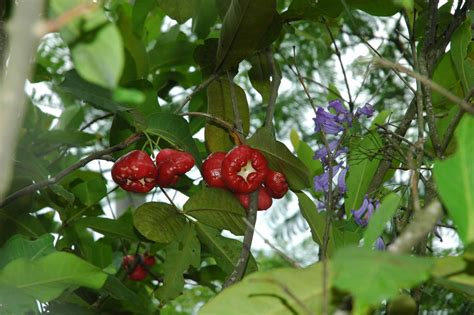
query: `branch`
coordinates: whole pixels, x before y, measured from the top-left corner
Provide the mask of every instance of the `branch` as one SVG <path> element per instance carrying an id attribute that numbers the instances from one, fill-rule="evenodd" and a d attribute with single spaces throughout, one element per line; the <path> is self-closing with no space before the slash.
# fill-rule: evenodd
<path id="1" fill-rule="evenodd" d="M 239 130 L 232 125 L 226 121 L 220 118 L 207 113 L 199 112 L 188 112 L 180 114 L 180 116 L 199 116 L 204 117 L 220 125 L 225 128 L 231 133 L 237 134 L 241 142 L 245 142 L 243 138 L 244 136 L 241 130 Z"/>
<path id="2" fill-rule="evenodd" d="M 405 73 L 410 76 L 415 78 L 423 84 L 429 87 L 435 91 L 449 99 L 451 101 L 459 105 L 464 110 L 469 113 L 474 115 L 474 105 L 464 100 L 453 94 L 449 91 L 443 87 L 424 76 L 416 72 L 406 68 L 399 64 L 394 63 L 386 59 L 379 59 L 375 61 L 380 65 L 386 67 L 394 68 L 401 72 Z"/>
<path id="3" fill-rule="evenodd" d="M 195 88 L 183 101 L 180 105 L 175 111 L 175 113 L 179 113 L 190 100 L 199 92 L 205 88 L 216 79 L 220 76 L 216 73 L 217 74 L 213 74 Z"/>
<path id="4" fill-rule="evenodd" d="M 0 80 L 0 105 L 1 109 L 0 122 L 0 168 L 2 171 L 0 175 L 0 203 L 3 199 L 8 189 L 12 178 L 14 158 L 21 128 L 26 110 L 26 96 L 24 90 L 26 79 L 30 76 L 31 66 L 30 61 L 35 54 L 40 39 L 34 31 L 34 28 L 40 20 L 40 16 L 43 10 L 45 1 L 36 0 L 34 1 L 20 1 L 16 7 L 15 13 L 8 27 L 9 32 L 8 39 L 9 39 L 11 52 L 8 63 L 8 67 L 5 67 L 6 74 L 1 73 Z"/>
<path id="5" fill-rule="evenodd" d="M 418 244 L 418 242 L 422 240 L 432 231 L 442 214 L 442 205 L 437 199 L 423 209 L 415 213 L 413 219 L 391 245 L 388 246 L 388 251 L 395 253 L 405 253 L 410 251 L 412 247 Z"/>
<path id="6" fill-rule="evenodd" d="M 118 144 L 113 146 L 91 154 L 78 162 L 59 172 L 56 176 L 48 178 L 23 188 L 19 190 L 7 197 L 4 201 L 0 203 L 0 209 L 22 196 L 36 191 L 57 183 L 62 179 L 74 171 L 86 165 L 90 162 L 112 153 L 122 150 L 140 139 L 141 135 L 138 133 L 131 136 L 124 141 Z"/>
<path id="7" fill-rule="evenodd" d="M 249 225 L 246 230 L 244 236 L 243 242 L 243 246 L 238 260 L 233 271 L 223 284 L 223 288 L 227 288 L 240 280 L 243 276 L 245 272 L 250 255 L 251 246 L 253 238 L 254 232 L 254 227 L 256 222 L 258 201 L 258 190 L 250 194 L 250 203 L 247 215 L 247 220 Z"/>

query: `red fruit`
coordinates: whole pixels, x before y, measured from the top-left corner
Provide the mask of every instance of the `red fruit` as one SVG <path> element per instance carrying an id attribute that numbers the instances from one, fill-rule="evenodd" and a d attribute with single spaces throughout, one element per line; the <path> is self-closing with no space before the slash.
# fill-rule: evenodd
<path id="1" fill-rule="evenodd" d="M 128 278 L 134 281 L 140 281 L 146 278 L 146 277 L 148 273 L 146 269 L 141 265 L 138 265 L 128 276 Z"/>
<path id="2" fill-rule="evenodd" d="M 269 170 L 265 179 L 264 184 L 268 192 L 273 198 L 278 199 L 282 198 L 288 191 L 288 183 L 287 183 L 285 175 L 279 172 L 271 170 Z"/>
<path id="3" fill-rule="evenodd" d="M 226 187 L 221 173 L 222 163 L 226 155 L 226 152 L 214 152 L 208 156 L 206 160 L 202 163 L 202 173 L 203 177 L 207 184 L 211 187 L 215 187 L 224 188 Z"/>
<path id="4" fill-rule="evenodd" d="M 156 260 L 154 256 L 150 256 L 146 255 L 143 258 L 143 264 L 150 267 L 156 264 Z"/>
<path id="5" fill-rule="evenodd" d="M 128 273 L 128 278 L 135 281 L 140 281 L 147 277 L 147 272 L 145 268 L 141 265 L 140 258 L 133 255 L 128 255 L 123 257 L 122 264 L 123 269 L 127 271 Z"/>
<path id="6" fill-rule="evenodd" d="M 179 179 L 179 177 L 187 172 L 193 167 L 195 162 L 193 157 L 190 153 L 175 150 L 171 149 L 164 149 L 159 152 L 156 158 L 156 165 L 158 172 L 156 179 L 156 185 L 162 187 L 168 187 L 176 184 Z"/>
<path id="7" fill-rule="evenodd" d="M 113 180 L 123 189 L 131 192 L 144 193 L 148 192 L 154 188 L 156 183 L 156 177 L 158 173 L 154 163 L 150 157 L 146 152 L 139 150 L 133 150 L 118 159 L 114 164 L 111 171 Z"/>
<path id="8" fill-rule="evenodd" d="M 222 176 L 227 188 L 237 193 L 243 194 L 247 194 L 257 190 L 264 180 L 268 171 L 267 161 L 261 152 L 246 145 L 239 145 L 227 153 L 222 163 Z"/>
<path id="9" fill-rule="evenodd" d="M 257 206 L 258 210 L 266 210 L 271 207 L 272 203 L 272 199 L 264 187 L 262 187 L 262 186 L 258 188 L 258 204 Z M 250 195 L 248 194 L 239 194 L 235 193 L 235 195 L 245 209 L 249 209 L 250 199 Z"/>

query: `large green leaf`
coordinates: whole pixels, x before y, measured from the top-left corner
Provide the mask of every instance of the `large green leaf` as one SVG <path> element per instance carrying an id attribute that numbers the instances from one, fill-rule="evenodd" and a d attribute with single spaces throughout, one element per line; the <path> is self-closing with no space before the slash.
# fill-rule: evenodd
<path id="1" fill-rule="evenodd" d="M 261 151 L 265 156 L 271 169 L 276 170 L 282 173 L 286 176 L 289 185 L 292 190 L 299 190 L 310 187 L 309 170 L 298 158 L 294 156 L 284 144 L 276 140 L 273 135 L 271 130 L 267 128 L 261 128 L 248 140 L 248 144 Z"/>
<path id="2" fill-rule="evenodd" d="M 2 268 L 10 262 L 16 259 L 21 258 L 33 260 L 40 258 L 51 253 L 55 251 L 54 245 L 53 244 L 54 240 L 53 236 L 49 234 L 45 234 L 35 240 L 28 240 L 22 235 L 17 234 L 9 239 L 1 249 L 0 247 L 0 269 Z"/>
<path id="3" fill-rule="evenodd" d="M 271 79 L 272 71 L 272 67 L 269 61 L 265 52 L 259 52 L 248 59 L 252 67 L 249 71 L 248 75 L 252 85 L 258 92 L 261 95 L 263 104 L 267 104 L 271 92 L 272 86 Z"/>
<path id="4" fill-rule="evenodd" d="M 121 76 L 125 62 L 124 50 L 121 36 L 116 24 L 108 24 L 99 29 L 95 35 L 94 40 L 90 41 L 81 41 L 74 45 L 71 52 L 75 67 L 78 72 L 83 78 L 92 83 L 108 88 L 115 88 Z"/>
<path id="5" fill-rule="evenodd" d="M 399 208 L 400 198 L 397 194 L 391 193 L 383 199 L 381 205 L 375 213 L 370 219 L 367 229 L 364 235 L 364 245 L 367 247 L 372 247 L 377 238 L 383 233 L 386 224 L 394 215 L 397 209 Z"/>
<path id="6" fill-rule="evenodd" d="M 237 199 L 232 193 L 224 189 L 205 187 L 203 189 L 190 197 L 183 207 L 185 213 L 193 217 L 202 223 L 221 229 L 226 229 L 237 235 L 243 235 L 245 231 L 246 227 L 243 219 L 246 215 L 245 210 Z"/>
<path id="7" fill-rule="evenodd" d="M 231 84 L 227 78 L 228 77 L 221 77 L 210 84 L 207 89 L 208 107 L 208 113 L 223 120 L 228 122 L 232 125 L 234 124 L 234 120 L 231 93 Z M 222 151 L 227 152 L 232 148 L 233 144 L 232 138 L 227 130 L 218 124 L 210 120 L 206 123 L 205 130 L 205 140 L 206 146 L 210 152 Z M 237 106 L 242 123 L 244 133 L 248 133 L 250 124 L 249 113 L 249 108 L 244 90 L 232 82 L 237 101 Z"/>
<path id="8" fill-rule="evenodd" d="M 379 16 L 391 16 L 395 14 L 403 8 L 402 1 L 392 0 L 345 0 L 347 4 L 354 8 L 356 8 L 366 12 L 372 15 Z"/>
<path id="9" fill-rule="evenodd" d="M 117 220 L 105 218 L 97 217 L 86 217 L 77 221 L 75 224 L 81 226 L 89 228 L 97 232 L 109 237 L 125 239 L 135 241 L 137 240 L 137 236 L 134 231 L 131 222 L 123 220 Z"/>
<path id="10" fill-rule="evenodd" d="M 37 260 L 32 261 L 25 259 L 18 259 L 13 261 L 0 271 L 0 286 L 4 285 L 8 285 L 17 289 L 30 296 L 43 302 L 49 301 L 57 297 L 66 289 L 81 286 L 96 289 L 100 289 L 108 276 L 98 268 L 81 259 L 75 255 L 63 252 L 55 252 Z"/>
<path id="11" fill-rule="evenodd" d="M 1 314 L 7 315 L 30 314 L 36 314 L 33 312 L 37 311 L 37 304 L 36 300 L 32 297 L 26 294 L 21 290 L 13 286 L 6 284 L 0 283 L 0 310 Z"/>
<path id="12" fill-rule="evenodd" d="M 173 242 L 184 227 L 186 223 L 186 218 L 172 206 L 168 204 L 160 202 L 147 202 L 138 207 L 135 211 L 134 216 L 134 225 L 141 234 L 147 238 L 156 242 L 165 243 Z"/>
<path id="13" fill-rule="evenodd" d="M 331 18 L 335 18 L 340 15 L 343 10 L 343 6 L 340 0 L 321 0 L 317 1 L 305 0 L 293 0 L 290 5 L 287 11 L 282 14 L 282 17 L 286 20 L 308 19 L 315 20 L 319 21 L 322 16 Z"/>
<path id="14" fill-rule="evenodd" d="M 298 157 L 306 166 L 309 170 L 309 174 L 311 178 L 318 174 L 320 174 L 323 170 L 321 162 L 319 159 L 314 159 L 315 152 L 308 144 L 300 139 L 298 132 L 293 128 L 290 133 L 290 139 L 296 153 Z"/>
<path id="15" fill-rule="evenodd" d="M 380 162 L 378 155 L 378 151 L 381 146 L 381 142 L 380 138 L 376 132 L 371 131 L 360 140 L 356 140 L 351 143 L 349 149 L 349 171 L 346 178 L 347 192 L 347 197 L 345 203 L 345 210 L 347 215 L 350 216 L 352 210 L 358 209 L 361 205 L 374 175 Z"/>
<path id="16" fill-rule="evenodd" d="M 72 95 L 78 99 L 88 102 L 95 107 L 110 112 L 118 112 L 116 111 L 127 110 L 112 99 L 112 94 L 110 90 L 104 88 L 84 80 L 78 75 L 76 71 L 73 70 L 66 72 L 64 81 L 58 86 L 61 90 Z"/>
<path id="17" fill-rule="evenodd" d="M 196 228 L 198 237 L 202 245 L 204 245 L 208 252 L 216 259 L 217 265 L 229 275 L 235 270 L 235 265 L 239 259 L 243 244 L 237 240 L 228 238 L 222 236 L 220 231 L 218 230 L 203 224 L 197 223 Z M 254 258 L 251 254 L 246 269 L 247 274 L 251 273 L 257 270 L 257 265 Z"/>
<path id="18" fill-rule="evenodd" d="M 240 282 L 224 290 L 213 299 L 208 302 L 199 312 L 200 315 L 238 315 L 242 314 L 269 315 L 313 314 L 321 314 L 322 300 L 323 291 L 322 286 L 322 269 L 320 263 L 304 269 L 281 268 L 263 272 L 257 272 L 246 277 Z"/>
<path id="19" fill-rule="evenodd" d="M 194 32 L 200 39 L 206 38 L 209 33 L 212 26 L 214 25 L 217 18 L 217 9 L 215 0 L 195 0 L 194 7 L 192 28 Z"/>
<path id="20" fill-rule="evenodd" d="M 193 0 L 182 0 L 178 1 L 174 0 L 158 0 L 158 6 L 169 16 L 180 24 L 182 24 L 192 17 L 194 8 L 193 4 Z"/>
<path id="21" fill-rule="evenodd" d="M 464 95 L 468 94 L 471 89 L 474 82 L 473 80 L 474 76 L 472 73 L 474 70 L 474 66 L 467 61 L 466 60 L 468 52 L 468 47 L 472 40 L 471 27 L 471 20 L 467 19 L 454 33 L 452 38 L 451 45 L 451 57 L 455 67 L 458 77 L 462 84 L 464 91 Z"/>
<path id="22" fill-rule="evenodd" d="M 458 145 L 455 153 L 450 157 L 443 161 L 436 161 L 434 169 L 434 177 L 442 200 L 448 209 L 448 213 L 453 220 L 457 227 L 459 235 L 463 242 L 467 244 L 474 241 L 474 163 L 472 159 L 474 155 L 474 143 L 473 139 L 474 131 L 474 118 L 470 116 L 465 116 L 462 120 L 456 132 L 456 137 Z"/>
<path id="23" fill-rule="evenodd" d="M 168 113 L 156 113 L 147 118 L 147 127 L 145 131 L 150 134 L 158 136 L 167 141 L 190 153 L 194 156 L 196 164 L 199 166 L 201 163 L 201 157 L 194 141 L 191 135 L 188 122 L 183 117 Z"/>
<path id="24" fill-rule="evenodd" d="M 83 204 L 87 206 L 91 206 L 97 203 L 106 196 L 107 192 L 106 181 L 104 177 L 99 173 L 91 171 L 87 171 L 77 170 L 66 177 L 61 183 L 63 186 L 67 187 L 68 191 L 72 192 L 76 198 L 80 200 Z"/>
<path id="25" fill-rule="evenodd" d="M 432 259 L 400 255 L 379 251 L 374 251 L 366 248 L 348 247 L 336 252 L 332 265 L 332 277 L 334 286 L 342 290 L 349 291 L 353 296 L 355 300 L 355 314 L 366 314 L 368 307 L 376 305 L 384 300 L 397 296 L 402 288 L 410 288 L 428 279 L 434 263 Z"/>
<path id="26" fill-rule="evenodd" d="M 315 203 L 303 192 L 296 192 L 300 209 L 303 216 L 307 222 L 311 230 L 312 238 L 320 247 L 323 245 L 323 241 L 326 228 L 326 213 L 320 213 L 316 207 Z M 328 243 L 327 252 L 326 252 L 328 256 L 332 256 L 336 247 L 335 240 L 334 236 L 332 235 L 334 230 L 330 225 L 330 235 Z"/>
<path id="27" fill-rule="evenodd" d="M 182 229 L 175 240 L 165 248 L 166 258 L 162 266 L 164 275 L 163 285 L 158 289 L 156 294 L 161 300 L 168 301 L 177 297 L 182 292 L 184 285 L 184 280 L 183 273 L 191 266 L 199 268 L 201 260 L 200 259 L 200 244 L 196 234 L 195 226 L 188 222 Z"/>
<path id="28" fill-rule="evenodd" d="M 253 53 L 260 43 L 267 30 L 270 26 L 276 13 L 276 0 L 232 0 L 223 21 L 217 54 L 217 65 L 216 70 L 222 69 L 226 70 L 237 64 L 243 59 Z"/>
<path id="29" fill-rule="evenodd" d="M 433 76 L 432 80 L 436 83 L 442 86 L 456 95 L 462 97 L 463 91 L 462 84 L 460 79 L 456 72 L 456 67 L 452 56 L 452 52 L 448 52 L 443 55 L 441 59 L 436 66 L 433 72 Z M 444 96 L 440 94 L 433 90 L 432 100 L 434 108 L 438 109 L 442 109 L 449 108 L 453 106 L 451 101 Z"/>

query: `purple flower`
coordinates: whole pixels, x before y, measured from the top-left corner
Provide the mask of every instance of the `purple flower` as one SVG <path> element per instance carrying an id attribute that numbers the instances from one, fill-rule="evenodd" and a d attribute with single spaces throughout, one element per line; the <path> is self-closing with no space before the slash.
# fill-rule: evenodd
<path id="1" fill-rule="evenodd" d="M 338 148 L 337 152 L 334 152 L 339 142 L 340 141 L 334 140 L 328 143 L 328 144 L 333 160 L 342 154 L 347 152 L 347 147 L 342 147 Z M 327 164 L 327 162 L 329 155 L 326 146 L 323 146 L 315 152 L 315 157 L 314 155 L 313 159 L 320 159 L 323 164 Z"/>
<path id="2" fill-rule="evenodd" d="M 375 243 L 375 249 L 380 250 L 385 250 L 385 244 L 382 238 L 383 237 L 378 237 Z"/>
<path id="3" fill-rule="evenodd" d="M 336 118 L 337 122 L 342 123 L 348 123 L 349 125 L 352 123 L 352 119 L 351 114 L 344 106 L 340 100 L 334 100 L 329 102 L 329 104 L 328 108 L 333 108 L 336 113 Z"/>
<path id="4" fill-rule="evenodd" d="M 356 116 L 364 115 L 369 118 L 373 115 L 375 111 L 373 107 L 369 104 L 367 104 L 362 107 L 358 108 L 356 111 Z"/>
<path id="5" fill-rule="evenodd" d="M 329 172 L 327 169 L 327 171 L 320 175 L 314 177 L 314 190 L 317 192 L 328 192 L 329 190 Z M 339 166 L 335 166 L 334 168 L 333 166 L 333 176 L 338 172 L 339 168 Z"/>
<path id="6" fill-rule="evenodd" d="M 365 197 L 361 206 L 358 210 L 351 210 L 352 213 L 357 224 L 363 227 L 365 227 L 376 209 L 378 208 L 380 204 L 379 202 L 369 198 Z"/>
<path id="7" fill-rule="evenodd" d="M 344 194 L 346 192 L 346 188 L 345 177 L 347 172 L 347 168 L 343 168 L 340 172 L 338 176 L 337 184 L 339 189 L 340 193 Z"/>
<path id="8" fill-rule="evenodd" d="M 318 132 L 322 130 L 327 134 L 336 134 L 344 130 L 343 126 L 340 125 L 337 121 L 337 116 L 324 110 L 323 108 L 319 107 L 317 110 L 316 114 L 316 118 L 312 119 L 315 121 L 315 132 Z"/>

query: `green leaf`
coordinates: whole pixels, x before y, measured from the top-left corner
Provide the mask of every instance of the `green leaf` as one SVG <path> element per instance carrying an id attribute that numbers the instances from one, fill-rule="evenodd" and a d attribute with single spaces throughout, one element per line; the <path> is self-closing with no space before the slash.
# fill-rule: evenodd
<path id="1" fill-rule="evenodd" d="M 221 232 L 218 230 L 205 225 L 198 222 L 196 225 L 197 234 L 201 243 L 216 260 L 218 266 L 228 275 L 232 273 L 238 260 L 239 259 L 243 244 L 239 241 L 221 236 Z M 246 274 L 249 274 L 258 270 L 257 265 L 252 254 L 250 257 L 246 269 Z"/>
<path id="2" fill-rule="evenodd" d="M 235 196 L 230 192 L 224 189 L 205 187 L 203 189 L 190 197 L 183 207 L 185 213 L 193 217 L 202 223 L 221 229 L 226 229 L 237 235 L 243 235 L 245 231 L 246 226 L 242 218 L 246 216 L 245 210 Z"/>
<path id="3" fill-rule="evenodd" d="M 108 24 L 98 30 L 92 41 L 81 41 L 74 45 L 71 52 L 75 67 L 78 73 L 86 80 L 90 82 L 106 88 L 112 88 L 116 87 L 122 73 L 125 62 L 122 39 L 119 30 L 115 24 Z"/>
<path id="4" fill-rule="evenodd" d="M 268 61 L 267 54 L 264 52 L 259 52 L 249 58 L 250 63 L 252 67 L 249 71 L 248 75 L 252 85 L 258 92 L 261 96 L 264 104 L 268 103 L 269 98 L 272 87 L 271 78 L 272 73 L 272 69 L 271 65 Z"/>
<path id="5" fill-rule="evenodd" d="M 442 86 L 454 94 L 458 96 L 463 97 L 463 89 L 461 81 L 459 77 L 456 72 L 456 67 L 454 63 L 454 58 L 452 57 L 452 53 L 451 51 L 444 54 L 441 59 L 436 66 L 433 72 L 433 76 L 432 80 L 436 83 Z M 448 109 L 453 106 L 452 102 L 442 95 L 435 91 L 433 91 L 433 95 L 432 99 L 433 105 L 436 109 Z"/>
<path id="6" fill-rule="evenodd" d="M 32 260 L 38 259 L 55 251 L 54 245 L 53 244 L 54 240 L 53 236 L 49 234 L 45 234 L 35 240 L 30 240 L 26 239 L 23 235 L 17 234 L 10 238 L 4 245 L 0 250 L 0 269 L 2 268 L 10 262 L 16 259 L 21 258 Z"/>
<path id="7" fill-rule="evenodd" d="M 316 174 L 320 174 L 323 170 L 322 165 L 320 160 L 316 160 L 313 158 L 315 154 L 314 150 L 305 142 L 301 140 L 296 130 L 292 129 L 290 133 L 290 139 L 296 153 L 298 157 L 306 166 L 309 170 L 309 174 L 312 179 Z"/>
<path id="8" fill-rule="evenodd" d="M 75 224 L 80 226 L 89 228 L 101 234 L 114 238 L 120 238 L 135 241 L 137 240 L 137 236 L 134 231 L 131 222 L 119 219 L 119 220 L 97 217 L 86 217 L 77 221 Z"/>
<path id="9" fill-rule="evenodd" d="M 462 272 L 466 267 L 466 261 L 460 256 L 447 256 L 445 257 L 437 257 L 435 260 L 435 264 L 431 274 L 432 276 L 437 278 L 446 277 L 450 275 Z"/>
<path id="10" fill-rule="evenodd" d="M 351 143 L 349 147 L 349 171 L 346 179 L 347 191 L 347 197 L 345 203 L 345 207 L 346 215 L 351 216 L 351 210 L 359 209 L 361 205 L 374 175 L 380 162 L 380 158 L 378 156 L 378 150 L 382 147 L 380 138 L 376 132 L 369 132 L 360 140 L 356 140 Z"/>
<path id="11" fill-rule="evenodd" d="M 286 176 L 289 186 L 293 190 L 299 190 L 310 187 L 309 171 L 303 162 L 293 155 L 285 145 L 274 138 L 272 131 L 267 128 L 261 128 L 248 140 L 248 144 L 259 150 L 263 153 L 267 160 L 271 169 L 281 172 Z"/>
<path id="12" fill-rule="evenodd" d="M 224 314 L 229 315 L 254 314 L 262 315 L 307 314 L 313 312 L 316 314 L 321 314 L 323 288 L 322 290 L 322 271 L 321 264 L 317 264 L 303 269 L 280 268 L 269 271 L 254 273 L 245 278 L 240 282 L 224 290 L 213 299 L 211 300 L 200 310 L 199 315 L 220 315 Z"/>
<path id="13" fill-rule="evenodd" d="M 289 20 L 308 19 L 313 20 L 320 21 L 321 17 L 323 16 L 331 18 L 335 18 L 340 15 L 343 10 L 343 6 L 340 0 L 321 0 L 317 1 L 307 0 L 293 0 L 290 5 L 287 11 L 286 11 L 281 15 L 285 20 Z"/>
<path id="14" fill-rule="evenodd" d="M 78 75 L 76 71 L 72 70 L 66 73 L 64 81 L 58 86 L 61 90 L 67 93 L 71 94 L 78 99 L 88 102 L 93 106 L 99 109 L 104 110 L 108 112 L 115 112 L 125 110 L 127 109 L 116 102 L 112 100 L 112 94 L 110 90 L 106 89 L 94 84 L 88 82 L 84 80 Z"/>
<path id="15" fill-rule="evenodd" d="M 312 238 L 319 246 L 323 246 L 323 241 L 326 228 L 326 213 L 320 213 L 316 207 L 315 203 L 303 192 L 296 192 L 301 213 L 307 222 L 311 230 Z M 330 258 L 332 256 L 336 247 L 335 240 L 333 236 L 333 229 L 330 225 L 330 235 L 327 250 L 327 254 Z"/>
<path id="16" fill-rule="evenodd" d="M 433 281 L 437 284 L 441 285 L 455 292 L 458 292 L 472 299 L 474 298 L 474 276 L 466 273 L 461 273 L 463 274 L 454 275 L 448 278 L 438 278 Z"/>
<path id="17" fill-rule="evenodd" d="M 216 5 L 215 0 L 195 0 L 194 9 L 194 13 L 192 23 L 192 29 L 195 34 L 201 39 L 206 38 L 209 33 L 212 26 L 214 25 L 217 18 L 217 9 Z"/>
<path id="18" fill-rule="evenodd" d="M 332 265 L 332 277 L 334 286 L 341 290 L 349 291 L 353 296 L 355 300 L 355 314 L 361 314 L 371 306 L 375 306 L 382 301 L 397 296 L 402 288 L 410 288 L 428 279 L 434 262 L 433 260 L 426 258 L 422 258 L 403 255 L 395 255 L 391 253 L 379 251 L 374 251 L 366 248 L 348 247 L 336 252 Z"/>
<path id="19" fill-rule="evenodd" d="M 186 223 L 186 218 L 172 206 L 168 204 L 160 202 L 147 202 L 138 207 L 135 211 L 134 216 L 134 225 L 141 234 L 147 238 L 156 242 L 165 243 L 169 243 L 176 239 L 179 233 L 184 227 Z"/>
<path id="20" fill-rule="evenodd" d="M 375 16 L 391 16 L 395 14 L 402 9 L 403 9 L 403 5 L 397 0 L 345 0 L 348 5 L 354 8 L 356 8 Z"/>
<path id="21" fill-rule="evenodd" d="M 468 78 L 473 76 L 468 74 L 468 73 L 473 70 L 466 61 L 469 44 L 471 43 L 472 34 L 471 33 L 471 21 L 472 20 L 468 19 L 457 28 L 452 37 L 451 44 L 451 57 L 455 67 L 458 77 L 462 84 L 464 91 L 464 95 L 468 94 L 472 87 L 473 82 Z"/>
<path id="22" fill-rule="evenodd" d="M 201 260 L 200 259 L 200 244 L 194 227 L 190 222 L 183 227 L 176 240 L 175 240 L 165 248 L 166 259 L 162 266 L 164 275 L 163 284 L 157 291 L 156 295 L 161 300 L 168 301 L 179 296 L 183 289 L 184 283 L 183 273 L 191 266 L 199 268 Z"/>
<path id="23" fill-rule="evenodd" d="M 158 0 L 158 6 L 170 17 L 175 20 L 180 24 L 182 24 L 192 17 L 194 12 L 193 11 L 194 6 L 193 5 L 193 0 L 182 0 L 178 1 L 172 0 Z"/>
<path id="24" fill-rule="evenodd" d="M 229 81 L 226 77 L 222 77 L 215 80 L 207 87 L 208 109 L 208 113 L 213 116 L 228 122 L 233 126 L 234 122 L 231 93 L 231 86 Z M 228 130 L 210 120 L 206 122 L 205 131 L 205 141 L 207 149 L 211 152 L 221 151 L 228 152 L 233 146 L 233 142 Z M 237 100 L 237 106 L 242 122 L 244 133 L 248 133 L 250 124 L 249 115 L 249 108 L 244 90 L 232 82 Z"/>
<path id="25" fill-rule="evenodd" d="M 474 118 L 470 116 L 465 116 L 461 121 L 456 132 L 456 137 L 458 145 L 455 153 L 447 159 L 442 161 L 436 161 L 434 169 L 434 177 L 439 190 L 440 197 L 447 208 L 449 216 L 452 218 L 457 227 L 460 238 L 466 245 L 474 240 L 474 165 L 472 158 L 474 155 L 474 143 L 473 139 L 474 131 Z"/>
<path id="26" fill-rule="evenodd" d="M 79 199 L 85 206 L 91 206 L 97 203 L 106 196 L 107 192 L 106 181 L 104 177 L 99 173 L 91 171 L 85 171 L 77 170 L 69 175 L 64 179 L 60 182 L 63 186 L 67 187 L 68 191 L 72 192 L 78 200 Z"/>
<path id="27" fill-rule="evenodd" d="M 7 284 L 42 302 L 46 302 L 58 297 L 65 289 L 82 286 L 94 289 L 100 289 L 108 276 L 98 268 L 92 265 L 72 254 L 61 252 L 55 252 L 37 260 L 31 261 L 24 259 L 18 259 L 8 264 L 4 269 L 0 271 L 0 285 Z"/>
<path id="28" fill-rule="evenodd" d="M 383 232 L 386 224 L 394 215 L 396 211 L 399 207 L 400 202 L 400 198 L 396 193 L 391 193 L 383 199 L 380 206 L 371 218 L 368 225 L 367 229 L 364 235 L 364 246 L 371 248 L 376 240 Z"/>
<path id="29" fill-rule="evenodd" d="M 33 314 L 38 308 L 37 303 L 34 298 L 26 294 L 18 288 L 11 286 L 7 284 L 0 283 L 0 310 L 3 315 Z"/>
<path id="30" fill-rule="evenodd" d="M 246 57 L 252 54 L 259 45 L 267 30 L 270 26 L 276 13 L 276 0 L 232 0 L 223 21 L 222 26 L 217 54 L 217 64 L 216 71 L 222 69 L 226 70 L 237 64 Z"/>
<path id="31" fill-rule="evenodd" d="M 184 65 L 193 65 L 193 54 L 196 44 L 190 42 L 187 36 L 179 31 L 179 28 L 173 28 L 167 32 L 163 34 L 156 40 L 156 44 L 149 52 L 150 68 L 151 70 L 173 68 Z"/>
<path id="32" fill-rule="evenodd" d="M 182 117 L 177 115 L 166 113 L 157 113 L 148 117 L 146 132 L 153 135 L 159 136 L 163 139 L 190 153 L 194 156 L 196 164 L 200 167 L 201 161 L 201 157 L 194 141 L 191 135 L 188 122 Z"/>

